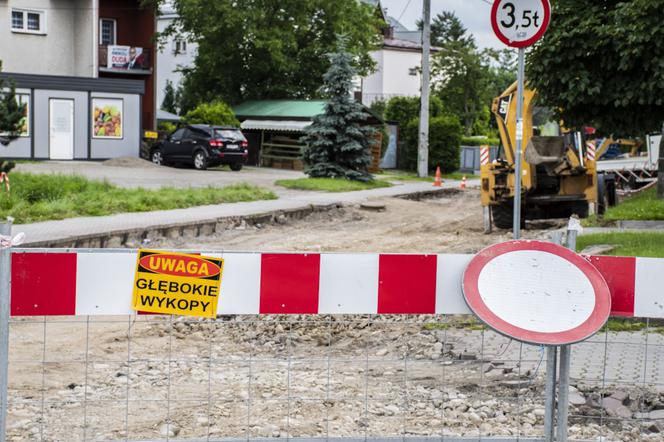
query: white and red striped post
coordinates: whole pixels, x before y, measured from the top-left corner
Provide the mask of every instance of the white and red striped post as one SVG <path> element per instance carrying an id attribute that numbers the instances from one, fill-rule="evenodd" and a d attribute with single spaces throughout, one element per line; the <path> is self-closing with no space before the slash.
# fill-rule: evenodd
<path id="1" fill-rule="evenodd" d="M 490 147 L 488 146 L 481 146 L 480 149 L 480 164 L 481 166 L 488 165 L 490 161 Z"/>

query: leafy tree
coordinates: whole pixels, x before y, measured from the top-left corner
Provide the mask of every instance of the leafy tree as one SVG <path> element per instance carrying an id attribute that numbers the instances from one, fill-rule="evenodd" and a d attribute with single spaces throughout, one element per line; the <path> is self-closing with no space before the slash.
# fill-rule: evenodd
<path id="1" fill-rule="evenodd" d="M 375 129 L 367 125 L 369 114 L 365 112 L 363 106 L 351 97 L 352 81 L 357 72 L 353 65 L 353 54 L 347 50 L 348 38 L 344 36 L 339 38 L 336 52 L 329 55 L 329 70 L 325 73 L 322 93 L 330 99 L 325 108 L 325 113 L 315 117 L 312 125 L 308 127 L 302 140 L 305 145 L 303 156 L 306 165 L 305 172 L 311 177 L 342 177 L 353 180 L 366 181 L 373 179 L 367 170 L 371 160 L 371 143 Z"/>
<path id="2" fill-rule="evenodd" d="M 186 113 L 182 120 L 188 124 L 206 124 L 222 126 L 232 126 L 239 127 L 240 124 L 231 108 L 226 103 L 219 101 L 215 101 L 210 103 L 204 103 L 192 110 Z"/>
<path id="3" fill-rule="evenodd" d="M 482 119 L 484 110 L 491 98 L 488 90 L 491 76 L 490 60 L 489 53 L 477 49 L 474 38 L 467 30 L 453 12 L 445 11 L 434 18 L 432 25 L 432 43 L 441 49 L 433 55 L 432 64 L 433 88 L 435 94 L 445 103 L 446 109 L 458 116 L 463 126 L 466 135 L 472 135 L 473 131 L 477 126 L 477 122 Z"/>
<path id="4" fill-rule="evenodd" d="M 198 103 L 220 98 L 232 104 L 250 99 L 293 98 L 308 98 L 317 96 L 324 74 L 330 65 L 325 55 L 335 50 L 336 35 L 342 33 L 349 36 L 348 49 L 360 74 L 365 75 L 374 68 L 374 63 L 369 53 L 381 43 L 381 27 L 385 24 L 375 15 L 375 8 L 359 1 L 317 0 L 218 0 L 214 1 L 194 0 L 174 0 L 173 5 L 181 18 L 165 31 L 164 35 L 183 34 L 183 38 L 199 44 L 193 67 L 183 70 L 185 77 L 183 88 L 188 100 Z"/>
<path id="5" fill-rule="evenodd" d="M 161 105 L 161 109 L 167 112 L 173 113 L 174 114 L 178 114 L 177 104 L 176 99 L 176 91 L 171 81 L 167 79 L 166 84 L 164 91 L 164 97 Z"/>
<path id="6" fill-rule="evenodd" d="M 633 136 L 661 130 L 664 117 L 664 24 L 662 20 L 664 0 L 557 0 L 553 9 L 552 24 L 543 38 L 529 54 L 527 69 L 529 83 L 538 90 L 540 101 L 556 109 L 568 127 L 595 126 L 603 133 L 621 136 Z M 664 173 L 659 173 L 659 178 L 664 195 Z"/>
<path id="7" fill-rule="evenodd" d="M 482 54 L 473 47 L 459 47 L 455 48 L 443 49 L 433 57 L 432 71 L 437 79 L 434 84 L 434 92 L 445 104 L 448 110 L 458 116 L 464 127 L 464 133 L 471 136 L 477 121 L 481 119 L 483 110 L 491 100 L 489 92 L 490 70 L 488 60 Z"/>
<path id="8" fill-rule="evenodd" d="M 517 61 L 515 50 L 511 49 L 493 50 L 495 49 L 485 49 L 484 54 L 490 61 L 490 66 L 488 90 L 491 98 L 495 98 L 501 94 L 512 84 L 516 81 Z"/>

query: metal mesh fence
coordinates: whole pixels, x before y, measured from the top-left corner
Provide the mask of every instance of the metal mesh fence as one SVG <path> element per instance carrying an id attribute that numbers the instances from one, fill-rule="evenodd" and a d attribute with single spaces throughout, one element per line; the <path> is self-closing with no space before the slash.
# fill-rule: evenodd
<path id="1" fill-rule="evenodd" d="M 50 317 L 12 318 L 10 328 L 8 441 L 47 441 L 252 440 L 268 438 L 369 440 L 386 438 L 452 440 L 524 440 L 543 437 L 545 349 L 515 342 L 481 326 L 470 317 L 431 316 L 237 316 L 207 320 L 141 315 L 126 317 Z M 603 331 L 587 341 L 573 346 L 571 400 L 569 437 L 575 440 L 662 441 L 664 428 L 664 336 L 659 325 L 634 320 L 616 325 L 631 331 Z"/>

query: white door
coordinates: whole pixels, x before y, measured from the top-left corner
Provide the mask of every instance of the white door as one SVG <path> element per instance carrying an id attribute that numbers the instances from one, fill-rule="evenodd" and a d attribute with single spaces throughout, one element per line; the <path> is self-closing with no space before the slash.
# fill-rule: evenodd
<path id="1" fill-rule="evenodd" d="M 49 106 L 50 152 L 50 159 L 73 159 L 74 149 L 74 100 L 62 99 L 49 99 Z"/>

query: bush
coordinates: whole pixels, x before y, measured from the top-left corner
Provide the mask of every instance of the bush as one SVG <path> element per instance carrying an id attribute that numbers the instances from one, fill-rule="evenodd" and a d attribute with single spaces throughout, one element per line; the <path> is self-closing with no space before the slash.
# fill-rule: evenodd
<path id="1" fill-rule="evenodd" d="M 236 118 L 232 109 L 225 103 L 221 101 L 216 101 L 211 103 L 204 103 L 199 105 L 194 109 L 190 111 L 183 117 L 183 121 L 188 124 L 206 124 L 224 126 L 232 126 L 239 127 L 240 123 Z"/>
<path id="2" fill-rule="evenodd" d="M 393 97 L 387 104 L 385 111 L 385 120 L 397 122 L 402 129 L 411 121 L 420 116 L 420 97 Z M 436 96 L 431 96 L 429 113 L 431 118 L 441 116 L 444 112 L 444 107 L 442 101 Z"/>
<path id="3" fill-rule="evenodd" d="M 456 116 L 448 115 L 442 115 L 430 119 L 429 136 L 429 169 L 432 170 L 439 166 L 442 173 L 450 173 L 459 169 L 460 161 L 460 146 L 463 129 Z M 405 127 L 402 131 L 403 152 L 406 158 L 406 162 L 405 166 L 410 170 L 416 170 L 417 166 L 419 119 L 412 119 Z"/>
<path id="4" fill-rule="evenodd" d="M 158 130 L 163 132 L 170 133 L 169 134 L 173 132 L 177 129 L 177 125 L 174 123 L 166 121 L 162 121 L 158 123 Z"/>
<path id="5" fill-rule="evenodd" d="M 463 137 L 461 140 L 461 146 L 480 146 L 484 145 L 493 146 L 500 146 L 500 140 L 495 138 L 483 138 Z"/>

